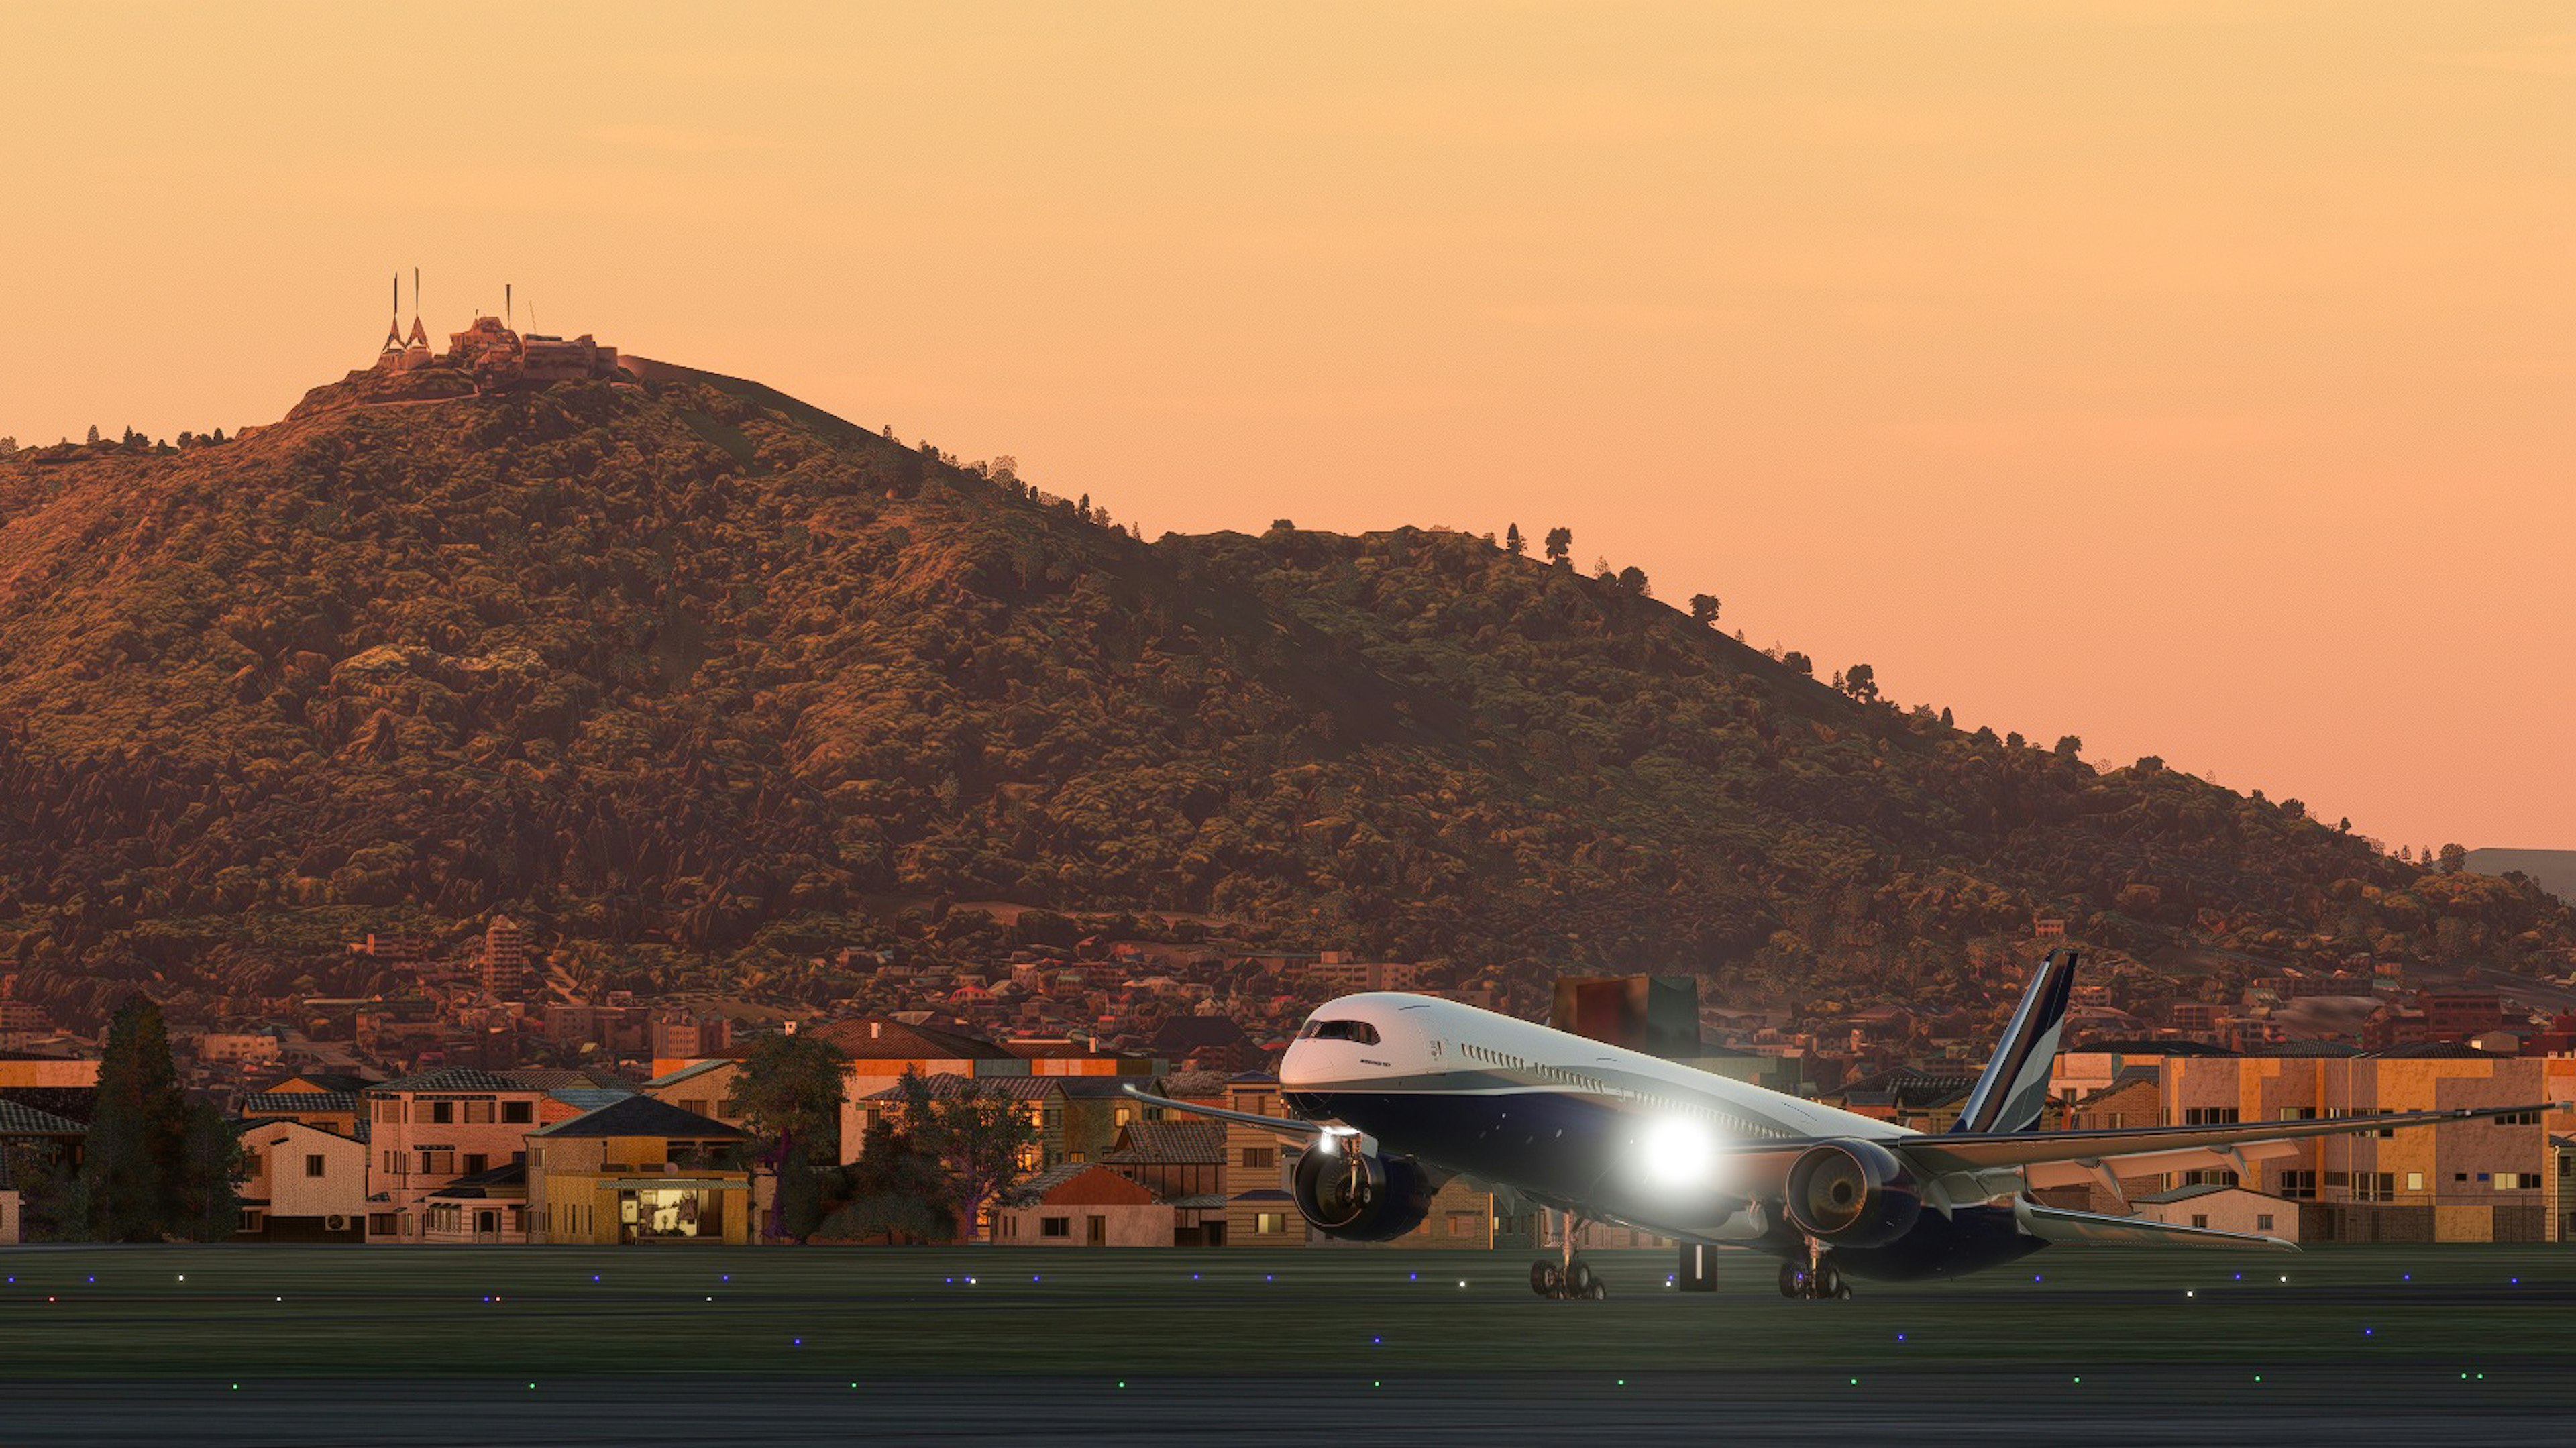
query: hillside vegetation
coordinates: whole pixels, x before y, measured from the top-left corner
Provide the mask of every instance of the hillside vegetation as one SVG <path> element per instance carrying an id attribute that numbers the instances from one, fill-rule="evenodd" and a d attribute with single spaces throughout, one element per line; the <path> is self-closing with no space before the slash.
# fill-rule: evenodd
<path id="1" fill-rule="evenodd" d="M 2404 959 L 2565 970 L 2570 908 L 2520 881 L 2418 870 L 2345 831 L 2147 762 L 2114 770 L 1837 691 L 1625 586 L 1458 533 L 1409 529 L 1352 537 L 1292 529 L 1140 541 L 1089 509 L 864 431 L 756 385 L 672 369 L 668 380 L 370 406 L 362 383 L 319 388 L 285 421 L 238 440 L 168 452 L 101 444 L 0 461 L 0 955 L 17 954 L 28 990 L 84 1012 L 157 972 L 175 990 L 366 988 L 317 963 L 360 929 L 462 922 L 504 907 L 596 956 L 783 978 L 829 947 L 936 928 L 886 919 L 896 901 L 1002 900 L 1072 912 L 1165 911 L 1221 916 L 1283 943 L 1362 950 L 1524 978 L 1559 969 L 1700 969 L 1762 985 L 1838 979 L 1956 988 L 1982 967 L 1968 943 L 2025 937 L 2034 914 L 2137 958 L 2210 946 L 2323 962 L 2361 949 Z"/>

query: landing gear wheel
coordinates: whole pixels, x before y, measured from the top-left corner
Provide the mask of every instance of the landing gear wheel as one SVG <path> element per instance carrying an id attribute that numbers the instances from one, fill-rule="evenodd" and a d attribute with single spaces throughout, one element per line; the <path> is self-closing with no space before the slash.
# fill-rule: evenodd
<path id="1" fill-rule="evenodd" d="M 1847 1282 L 1839 1282 L 1834 1288 L 1830 1295 L 1837 1300 L 1851 1300 L 1854 1295 L 1853 1290 Z"/>
<path id="2" fill-rule="evenodd" d="M 1592 1281 L 1583 1290 L 1581 1295 L 1587 1299 L 1596 1302 L 1605 1300 L 1609 1294 L 1606 1284 L 1596 1279 Z"/>
<path id="3" fill-rule="evenodd" d="M 1530 1270 L 1530 1284 L 1534 1293 L 1546 1297 L 1554 1297 L 1560 1294 L 1563 1284 L 1562 1270 L 1557 1263 L 1545 1260 L 1534 1261 Z"/>
<path id="4" fill-rule="evenodd" d="M 1589 1264 L 1577 1258 L 1565 1277 L 1570 1296 L 1587 1296 L 1598 1283 Z"/>
<path id="5" fill-rule="evenodd" d="M 1778 1289 L 1784 1298 L 1802 1298 L 1809 1295 L 1807 1269 L 1793 1262 L 1783 1262 L 1778 1275 Z"/>
<path id="6" fill-rule="evenodd" d="M 1853 1295 L 1852 1289 L 1844 1275 L 1828 1262 L 1820 1265 L 1814 1274 L 1813 1295 L 1820 1299 L 1849 1300 Z"/>

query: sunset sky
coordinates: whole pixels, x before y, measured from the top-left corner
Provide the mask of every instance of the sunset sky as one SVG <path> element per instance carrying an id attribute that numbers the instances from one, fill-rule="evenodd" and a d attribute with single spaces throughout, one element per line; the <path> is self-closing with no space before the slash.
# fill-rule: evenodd
<path id="1" fill-rule="evenodd" d="M 1010 453 L 1034 482 L 1161 530 L 1571 526 L 1579 561 L 1642 565 L 1662 598 L 1720 594 L 1724 625 L 1837 666 L 1866 659 L 1892 694 L 2122 764 L 2145 752 L 2398 843 L 2576 847 L 2576 19 L 2564 4 L 1982 0 L 1864 4 L 481 6 L 0 6 L 0 181 L 10 200 L 0 288 L 0 432 L 30 444 L 132 425 L 158 435 L 275 419 L 308 387 L 372 360 L 395 267 L 424 269 L 428 326 L 442 339 L 514 284 L 544 328 L 768 382 L 855 420 L 975 458 Z"/>

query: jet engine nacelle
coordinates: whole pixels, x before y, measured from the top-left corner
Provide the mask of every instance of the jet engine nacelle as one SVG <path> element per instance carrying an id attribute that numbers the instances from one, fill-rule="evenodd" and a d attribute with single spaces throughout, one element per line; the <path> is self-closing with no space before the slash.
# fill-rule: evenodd
<path id="1" fill-rule="evenodd" d="M 1886 1245 L 1907 1234 L 1922 1211 L 1920 1192 L 1905 1164 L 1887 1148 L 1866 1140 L 1854 1139 L 1820 1144 L 1803 1152 L 1792 1165 L 1786 1181 L 1785 1208 L 1792 1223 L 1802 1232 L 1832 1246 L 1862 1248 Z"/>
<path id="2" fill-rule="evenodd" d="M 1293 1198 L 1306 1221 L 1331 1236 L 1349 1240 L 1375 1242 L 1391 1240 L 1412 1231 L 1427 1217 L 1433 1195 L 1440 1183 L 1421 1164 L 1409 1157 L 1388 1157 L 1364 1150 L 1352 1139 L 1327 1137 L 1305 1151 L 1293 1170 Z"/>

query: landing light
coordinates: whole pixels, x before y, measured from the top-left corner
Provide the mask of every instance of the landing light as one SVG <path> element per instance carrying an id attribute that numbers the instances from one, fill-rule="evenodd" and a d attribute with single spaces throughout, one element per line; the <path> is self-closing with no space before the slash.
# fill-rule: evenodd
<path id="1" fill-rule="evenodd" d="M 1702 1124 L 1685 1118 L 1668 1118 L 1649 1125 L 1640 1141 L 1642 1171 L 1648 1181 L 1659 1187 L 1676 1190 L 1708 1186 L 1713 1182 L 1722 1152 L 1714 1132 Z"/>

